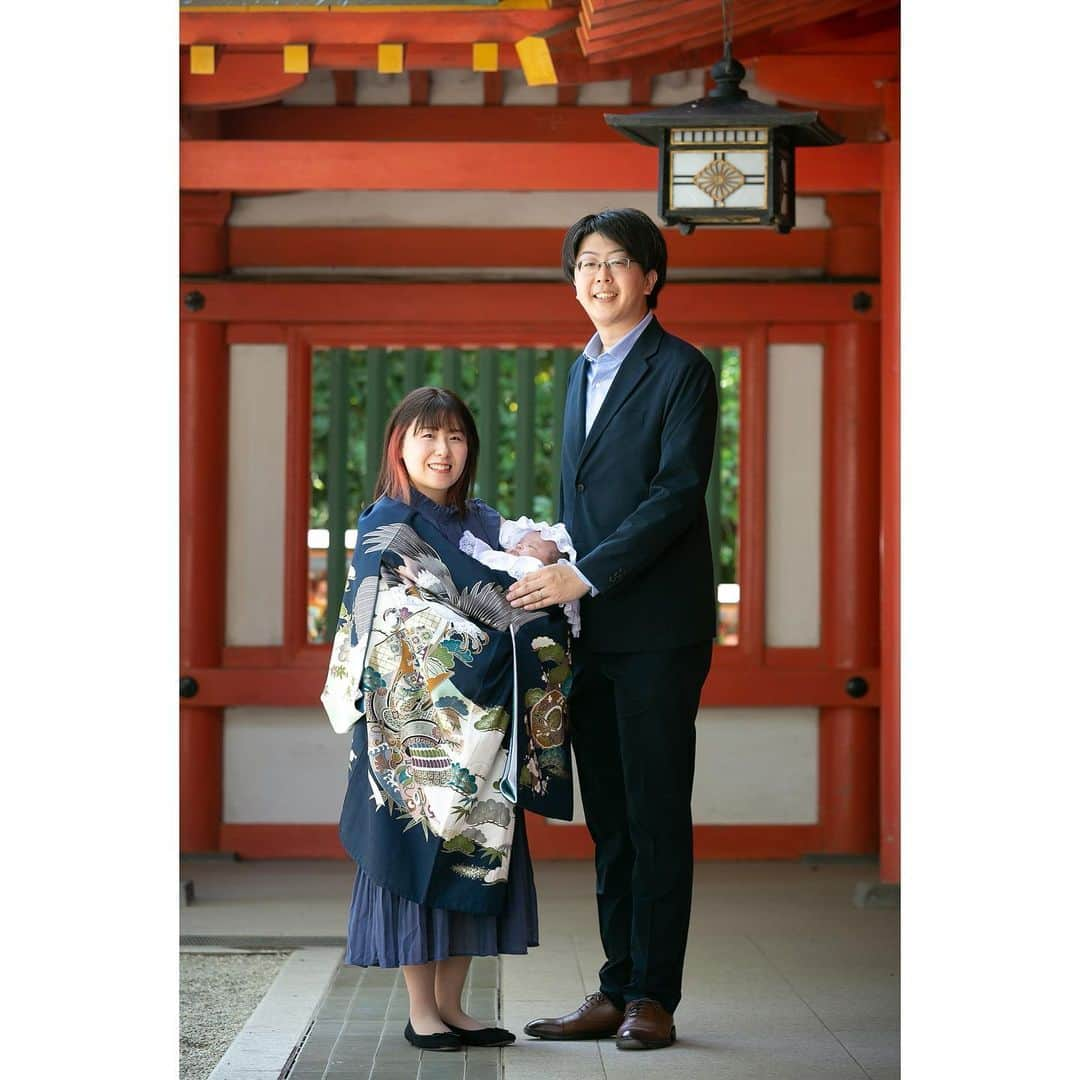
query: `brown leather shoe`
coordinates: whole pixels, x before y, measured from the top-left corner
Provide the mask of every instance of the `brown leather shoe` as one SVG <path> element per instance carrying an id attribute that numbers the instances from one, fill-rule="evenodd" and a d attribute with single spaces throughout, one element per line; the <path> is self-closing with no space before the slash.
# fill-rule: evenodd
<path id="1" fill-rule="evenodd" d="M 677 1037 L 672 1014 L 666 1011 L 660 1003 L 652 999 L 643 998 L 628 1001 L 623 1020 L 617 1029 L 616 1047 L 621 1050 L 637 1050 L 661 1048 L 671 1045 Z"/>
<path id="2" fill-rule="evenodd" d="M 527 1023 L 524 1028 L 525 1034 L 539 1039 L 556 1040 L 595 1039 L 608 1038 L 616 1034 L 623 1019 L 623 1014 L 602 991 L 587 995 L 583 1003 L 575 1011 L 557 1018 L 538 1018 Z"/>

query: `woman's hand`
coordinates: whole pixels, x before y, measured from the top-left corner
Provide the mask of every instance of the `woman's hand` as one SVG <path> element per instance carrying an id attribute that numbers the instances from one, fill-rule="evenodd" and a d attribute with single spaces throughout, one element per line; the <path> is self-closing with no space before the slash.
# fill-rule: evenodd
<path id="1" fill-rule="evenodd" d="M 588 587 L 578 574 L 564 562 L 530 572 L 508 589 L 506 595 L 512 606 L 530 611 L 541 609 L 578 599 L 588 593 Z"/>

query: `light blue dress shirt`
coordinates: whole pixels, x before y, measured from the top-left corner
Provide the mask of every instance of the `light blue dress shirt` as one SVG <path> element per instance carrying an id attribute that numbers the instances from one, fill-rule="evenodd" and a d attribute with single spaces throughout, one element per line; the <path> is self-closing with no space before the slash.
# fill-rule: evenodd
<path id="1" fill-rule="evenodd" d="M 586 395 L 585 432 L 586 438 L 623 361 L 653 318 L 652 313 L 648 311 L 644 318 L 608 349 L 604 350 L 601 338 L 598 332 L 594 334 L 583 350 L 587 362 L 586 373 L 587 386 Z"/>
<path id="2" fill-rule="evenodd" d="M 653 318 L 652 313 L 648 311 L 644 318 L 608 349 L 604 350 L 599 332 L 595 333 L 582 351 L 586 360 L 586 383 L 585 435 L 586 439 L 622 363 Z M 598 591 L 576 565 L 570 565 L 588 587 L 591 596 L 598 596 Z"/>

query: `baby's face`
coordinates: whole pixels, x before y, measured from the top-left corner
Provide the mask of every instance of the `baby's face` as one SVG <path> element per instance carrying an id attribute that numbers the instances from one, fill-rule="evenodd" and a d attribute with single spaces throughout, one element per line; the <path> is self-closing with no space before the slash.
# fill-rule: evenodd
<path id="1" fill-rule="evenodd" d="M 551 565 L 558 561 L 559 555 L 559 550 L 555 542 L 548 540 L 544 540 L 539 532 L 534 530 L 524 534 L 516 544 L 507 549 L 508 553 L 518 556 L 529 556 L 539 559 L 544 565 Z"/>

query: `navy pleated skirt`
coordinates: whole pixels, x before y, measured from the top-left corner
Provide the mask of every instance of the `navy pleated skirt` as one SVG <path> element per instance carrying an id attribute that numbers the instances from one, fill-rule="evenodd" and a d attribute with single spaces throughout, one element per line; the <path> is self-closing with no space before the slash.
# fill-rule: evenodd
<path id="1" fill-rule="evenodd" d="M 374 883 L 358 864 L 348 919 L 345 963 L 360 966 L 394 967 L 419 964 L 455 956 L 488 956 L 500 954 L 523 954 L 539 944 L 536 893 L 523 816 L 519 814 L 513 837 L 505 907 L 499 915 L 484 915 L 432 907 L 403 898 Z"/>

